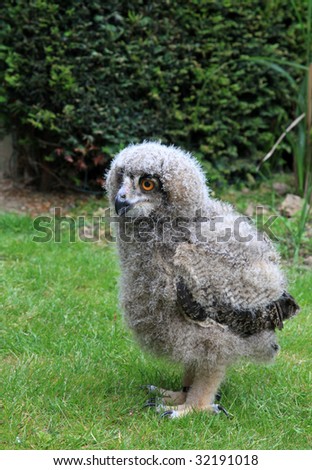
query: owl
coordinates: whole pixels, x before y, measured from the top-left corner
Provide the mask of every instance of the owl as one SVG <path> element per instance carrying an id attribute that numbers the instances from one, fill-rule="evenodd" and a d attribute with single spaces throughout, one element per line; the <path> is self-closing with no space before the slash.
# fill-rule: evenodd
<path id="1" fill-rule="evenodd" d="M 286 279 L 279 266 L 279 257 L 269 238 L 257 229 L 249 219 L 236 212 L 231 205 L 211 197 L 202 168 L 192 155 L 178 148 L 155 142 L 145 142 L 124 148 L 113 160 L 107 176 L 106 183 L 111 209 L 114 213 L 117 244 L 121 270 L 120 285 L 120 304 L 127 324 L 142 347 L 156 355 L 166 357 L 173 363 L 181 364 L 184 371 L 181 387 L 179 391 L 165 390 L 153 385 L 147 387 L 152 396 L 149 405 L 157 404 L 157 410 L 164 416 L 175 419 L 195 410 L 203 410 L 214 413 L 227 412 L 217 401 L 218 391 L 229 366 L 244 358 L 258 362 L 272 362 L 279 349 L 274 330 L 283 328 L 284 321 L 299 312 L 298 305 L 286 289 Z"/>

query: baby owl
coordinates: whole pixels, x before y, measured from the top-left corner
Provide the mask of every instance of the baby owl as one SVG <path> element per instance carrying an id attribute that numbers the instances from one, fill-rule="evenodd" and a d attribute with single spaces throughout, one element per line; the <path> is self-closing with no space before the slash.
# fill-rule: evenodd
<path id="1" fill-rule="evenodd" d="M 212 198 L 206 185 L 204 174 L 196 160 L 189 154 L 177 148 L 152 142 L 128 146 L 114 158 L 106 182 L 111 207 L 115 212 L 117 243 L 121 267 L 120 291 L 122 308 L 127 322 L 142 346 L 157 355 L 162 355 L 185 367 L 181 391 L 171 391 L 149 386 L 149 391 L 162 397 L 157 407 L 164 415 L 172 418 L 182 416 L 193 410 L 226 411 L 214 402 L 228 366 L 242 358 L 258 361 L 271 361 L 279 350 L 274 330 L 283 328 L 283 321 L 295 315 L 300 308 L 286 290 L 286 281 L 279 267 L 279 257 L 268 237 L 256 229 L 249 219 L 235 212 L 232 206 Z"/>

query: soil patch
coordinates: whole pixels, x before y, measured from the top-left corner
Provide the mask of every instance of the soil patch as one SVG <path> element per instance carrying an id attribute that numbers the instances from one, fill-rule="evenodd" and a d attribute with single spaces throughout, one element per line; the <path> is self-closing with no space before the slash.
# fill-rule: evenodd
<path id="1" fill-rule="evenodd" d="M 43 214 L 48 214 L 52 212 L 55 207 L 60 207 L 66 212 L 76 207 L 78 203 L 86 201 L 91 197 L 87 194 L 70 191 L 45 193 L 37 191 L 34 189 L 18 183 L 10 179 L 0 177 L 0 212 L 13 212 L 21 214 L 28 214 L 32 216 L 37 216 Z"/>

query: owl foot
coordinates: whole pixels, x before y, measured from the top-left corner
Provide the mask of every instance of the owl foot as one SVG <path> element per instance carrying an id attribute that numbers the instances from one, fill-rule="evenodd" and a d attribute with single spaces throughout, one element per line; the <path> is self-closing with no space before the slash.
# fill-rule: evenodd
<path id="1" fill-rule="evenodd" d="M 153 385 L 148 385 L 141 387 L 146 389 L 150 395 L 149 399 L 145 406 L 157 406 L 161 404 L 166 405 L 181 405 L 185 403 L 187 395 L 187 390 L 183 389 L 179 391 L 173 391 L 160 388 Z"/>
<path id="2" fill-rule="evenodd" d="M 140 388 L 147 390 L 147 391 L 150 395 L 147 401 L 143 406 L 143 408 L 154 408 L 158 411 L 159 411 L 165 407 L 162 390 L 157 387 L 153 385 L 145 385 L 147 386 L 143 386 Z"/>
<path id="3" fill-rule="evenodd" d="M 156 397 L 150 397 L 147 402 L 143 405 L 143 408 L 147 408 L 147 407 L 151 408 L 155 408 L 158 411 L 163 410 L 165 406 L 161 397 L 160 397 L 154 396 Z"/>
<path id="4" fill-rule="evenodd" d="M 155 401 L 156 397 L 160 400 L 162 399 L 164 404 L 168 404 L 179 405 L 185 403 L 187 394 L 190 388 L 191 387 L 184 387 L 179 391 L 172 391 L 160 388 L 156 386 L 152 385 L 145 385 L 140 387 L 141 389 L 145 389 L 151 396 L 149 400 Z M 215 400 L 218 402 L 222 399 L 222 395 L 221 391 L 218 391 L 215 396 Z M 150 405 L 153 406 L 155 405 Z"/>
<path id="5" fill-rule="evenodd" d="M 193 407 L 188 405 L 182 405 L 176 407 L 172 409 L 169 409 L 169 407 L 163 407 L 163 409 L 166 408 L 166 410 L 159 416 L 162 418 L 166 418 L 173 419 L 181 417 L 186 415 L 191 412 L 196 410 L 197 409 Z M 208 406 L 203 408 L 198 409 L 198 411 L 207 411 L 215 414 L 219 414 L 222 412 L 229 418 L 233 417 L 232 416 L 224 407 L 218 404 L 212 404 Z"/>

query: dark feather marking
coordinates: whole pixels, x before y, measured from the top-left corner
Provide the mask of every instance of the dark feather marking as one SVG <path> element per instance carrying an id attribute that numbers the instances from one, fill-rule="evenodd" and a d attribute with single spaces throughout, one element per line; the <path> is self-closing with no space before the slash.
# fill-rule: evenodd
<path id="1" fill-rule="evenodd" d="M 265 329 L 283 329 L 283 320 L 287 319 L 295 315 L 298 311 L 299 307 L 291 295 L 286 292 L 277 300 L 270 303 L 265 307 L 253 309 L 237 309 L 233 308 L 229 305 L 216 305 L 216 301 L 206 308 L 198 302 L 194 300 L 190 291 L 181 278 L 177 281 L 177 306 L 183 314 L 187 316 L 192 320 L 202 322 L 210 318 L 223 325 L 226 325 L 235 332 L 243 336 L 249 336 Z"/>

